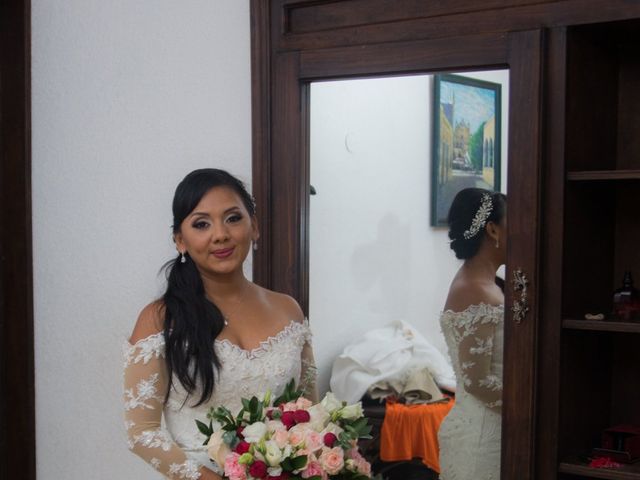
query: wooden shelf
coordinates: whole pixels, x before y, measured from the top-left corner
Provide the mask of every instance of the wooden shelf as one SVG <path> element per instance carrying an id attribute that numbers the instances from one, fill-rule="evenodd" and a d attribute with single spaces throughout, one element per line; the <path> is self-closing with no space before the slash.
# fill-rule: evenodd
<path id="1" fill-rule="evenodd" d="M 590 320 L 570 319 L 566 319 L 562 321 L 563 328 L 568 329 L 602 331 L 636 333 L 640 333 L 640 322 L 620 322 L 601 320 Z"/>
<path id="2" fill-rule="evenodd" d="M 567 179 L 571 181 L 595 181 L 628 180 L 640 180 L 640 170 L 603 170 L 597 171 L 569 171 L 567 174 Z"/>
<path id="3" fill-rule="evenodd" d="M 561 473 L 576 475 L 594 479 L 623 480 L 640 480 L 640 462 L 614 469 L 592 468 L 579 461 L 571 459 L 567 461 L 560 463 L 558 470 Z"/>

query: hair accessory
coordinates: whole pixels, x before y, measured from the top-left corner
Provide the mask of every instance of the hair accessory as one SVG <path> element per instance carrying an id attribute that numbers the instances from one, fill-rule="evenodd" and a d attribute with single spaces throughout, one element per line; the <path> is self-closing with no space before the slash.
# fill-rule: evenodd
<path id="1" fill-rule="evenodd" d="M 180 262 L 184 264 L 187 260 L 186 261 L 185 253 L 183 252 L 181 252 L 181 258 Z"/>
<path id="2" fill-rule="evenodd" d="M 491 197 L 488 193 L 482 194 L 481 204 L 478 210 L 475 214 L 469 229 L 464 231 L 463 236 L 466 240 L 468 240 L 478 234 L 478 233 L 486 224 L 487 220 L 493 209 L 493 205 Z"/>

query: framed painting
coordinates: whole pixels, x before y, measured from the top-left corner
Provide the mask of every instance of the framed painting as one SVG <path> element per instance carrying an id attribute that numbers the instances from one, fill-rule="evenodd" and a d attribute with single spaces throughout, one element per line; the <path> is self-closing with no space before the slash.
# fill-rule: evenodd
<path id="1" fill-rule="evenodd" d="M 432 154 L 431 226 L 446 226 L 448 212 L 453 199 L 460 190 L 470 187 L 476 187 L 500 191 L 501 155 L 501 84 L 450 74 L 434 75 Z"/>

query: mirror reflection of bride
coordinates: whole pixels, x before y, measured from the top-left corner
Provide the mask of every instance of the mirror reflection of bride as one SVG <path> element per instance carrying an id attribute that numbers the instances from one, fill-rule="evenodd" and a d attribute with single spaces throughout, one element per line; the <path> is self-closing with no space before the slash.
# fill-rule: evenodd
<path id="1" fill-rule="evenodd" d="M 453 279 L 440 321 L 457 379 L 456 405 L 442 423 L 439 433 L 441 480 L 498 480 L 500 475 L 504 295 L 496 271 L 506 260 L 506 198 L 504 194 L 477 188 L 467 188 L 458 193 L 452 203 L 448 219 L 451 248 L 464 263 Z"/>

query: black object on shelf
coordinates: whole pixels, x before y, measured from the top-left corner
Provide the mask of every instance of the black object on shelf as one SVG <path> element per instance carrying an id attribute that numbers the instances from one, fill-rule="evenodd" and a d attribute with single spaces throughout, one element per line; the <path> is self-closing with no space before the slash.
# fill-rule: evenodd
<path id="1" fill-rule="evenodd" d="M 640 294 L 633 284 L 633 279 L 631 271 L 625 271 L 622 283 L 622 287 L 615 291 L 613 299 L 613 313 L 615 318 L 627 321 L 640 320 Z"/>

